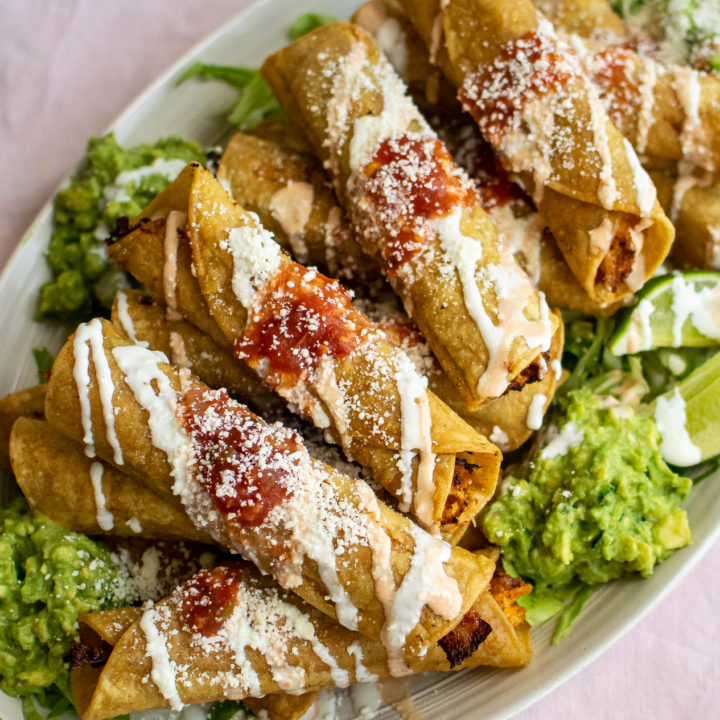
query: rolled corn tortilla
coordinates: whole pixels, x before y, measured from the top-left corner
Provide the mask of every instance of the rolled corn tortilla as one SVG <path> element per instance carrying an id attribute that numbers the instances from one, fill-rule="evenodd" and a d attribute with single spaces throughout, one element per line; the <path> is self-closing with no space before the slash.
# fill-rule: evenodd
<path id="1" fill-rule="evenodd" d="M 483 406 L 473 413 L 468 411 L 463 401 L 438 364 L 414 324 L 402 312 L 393 312 L 390 316 L 386 307 L 374 307 L 374 303 L 366 301 L 361 303 L 362 308 L 384 333 L 388 341 L 408 354 L 420 374 L 428 378 L 428 386 L 433 393 L 480 434 L 493 437 L 492 442 L 504 452 L 512 451 L 525 442 L 533 432 L 526 421 L 535 396 L 544 395 L 543 412 L 552 400 L 560 377 L 560 364 L 563 342 L 563 326 L 560 318 L 547 361 L 551 371 L 539 382 L 526 385 L 522 390 L 507 394 Z M 185 343 L 182 353 L 187 362 L 186 366 L 206 384 L 213 388 L 228 388 L 232 395 L 235 360 L 229 351 L 219 346 L 187 323 L 167 320 L 163 305 L 150 302 L 147 296 L 138 291 L 125 291 L 125 325 L 138 340 L 148 342 L 151 348 L 169 354 L 171 350 L 168 340 L 170 326 L 182 337 L 194 337 L 197 341 Z M 443 537 L 453 544 L 462 535 L 468 524 L 462 523 Z M 268 406 L 251 397 L 247 402 L 262 409 L 263 415 L 268 416 Z M 113 322 L 118 319 L 117 300 L 113 309 Z M 234 393 L 240 400 L 243 394 Z"/>
<path id="2" fill-rule="evenodd" d="M 10 451 L 13 472 L 20 488 L 33 510 L 44 514 L 63 527 L 86 534 L 106 534 L 167 540 L 188 540 L 207 543 L 211 542 L 209 535 L 197 529 L 188 518 L 179 502 L 174 503 L 150 490 L 137 480 L 124 474 L 109 464 L 86 456 L 82 447 L 44 421 L 28 418 L 19 418 L 13 428 L 10 441 Z"/>
<path id="3" fill-rule="evenodd" d="M 288 114 L 302 128 L 333 177 L 335 188 L 365 248 L 377 261 L 471 410 L 536 376 L 539 357 L 548 350 L 554 326 L 546 304 L 511 256 L 501 250 L 496 232 L 479 203 L 474 189 L 405 92 L 404 86 L 368 34 L 349 23 L 335 23 L 316 30 L 268 58 L 261 70 Z"/>
<path id="4" fill-rule="evenodd" d="M 382 644 L 340 627 L 296 597 L 278 588 L 248 564 L 227 562 L 196 575 L 164 601 L 144 610 L 141 617 L 129 612 L 125 620 L 132 623 L 117 638 L 117 627 L 108 631 L 101 613 L 86 616 L 81 621 L 115 643 L 108 659 L 99 674 L 79 675 L 74 670 L 73 685 L 82 720 L 97 720 L 132 711 L 168 706 L 178 710 L 185 704 L 251 697 L 276 692 L 311 692 L 330 686 L 343 687 L 355 681 L 369 681 L 390 676 L 391 669 Z M 527 662 L 526 627 L 515 630 L 489 592 L 477 604 L 474 610 L 485 612 L 495 625 L 486 624 L 483 637 L 470 642 L 480 645 L 466 666 L 502 655 Z M 431 648 L 424 657 L 415 659 L 415 670 L 449 670 L 451 665 L 439 648 Z M 119 622 L 117 614 L 109 620 Z"/>
<path id="5" fill-rule="evenodd" d="M 720 77 L 683 66 L 667 66 L 653 58 L 638 52 L 626 39 L 598 41 L 592 27 L 593 18 L 600 23 L 612 10 L 605 0 L 594 2 L 587 7 L 575 0 L 552 0 L 538 5 L 559 32 L 573 34 L 572 43 L 578 50 L 583 65 L 596 88 L 611 120 L 634 147 L 646 168 L 659 169 L 681 165 L 701 168 L 709 172 L 720 172 Z"/>
<path id="6" fill-rule="evenodd" d="M 658 190 L 659 200 L 675 224 L 676 237 L 671 254 L 673 262 L 683 269 L 705 269 L 720 270 L 720 183 L 717 176 L 696 170 L 681 177 L 658 171 L 651 171 L 651 176 Z"/>
<path id="7" fill-rule="evenodd" d="M 500 454 L 494 446 L 475 432 L 426 389 L 426 383 L 405 353 L 394 348 L 363 314 L 354 309 L 346 292 L 335 282 L 286 258 L 272 238 L 251 215 L 240 209 L 209 174 L 199 170 L 189 198 L 190 241 L 199 284 L 212 314 L 237 352 L 267 383 L 342 446 L 347 456 L 370 470 L 384 488 L 399 500 L 403 511 L 411 510 L 425 528 L 450 533 L 473 518 L 492 496 L 499 470 Z"/>
<path id="8" fill-rule="evenodd" d="M 79 327 L 60 352 L 53 367 L 46 405 L 47 420 L 69 437 L 86 445 L 86 452 L 111 462 L 164 497 L 178 496 L 195 527 L 209 534 L 217 544 L 242 554 L 315 607 L 349 628 L 380 640 L 389 652 L 395 675 L 407 672 L 406 660 L 427 650 L 451 632 L 462 620 L 491 579 L 494 563 L 443 543 L 382 504 L 363 481 L 354 481 L 309 456 L 299 436 L 278 425 L 268 425 L 222 391 L 211 391 L 185 371 L 172 368 L 163 354 L 126 342 L 108 322 L 95 320 Z"/>
<path id="9" fill-rule="evenodd" d="M 184 204 L 187 211 L 187 232 L 182 234 L 191 247 L 196 289 L 212 316 L 209 320 L 224 332 L 224 343 L 259 373 L 265 382 L 344 449 L 345 453 L 368 470 L 384 488 L 400 501 L 402 510 L 412 510 L 426 528 L 438 528 L 447 537 L 454 536 L 493 496 L 499 468 L 500 452 L 426 390 L 426 383 L 403 353 L 389 344 L 366 317 L 352 308 L 349 297 L 339 284 L 286 258 L 269 233 L 253 217 L 238 206 L 208 172 L 196 166 L 183 172 L 194 179 L 181 178 L 180 185 L 189 191 Z M 159 246 L 166 231 L 159 227 L 152 241 L 147 232 L 133 232 L 110 247 L 113 255 L 131 258 L 142 254 L 150 241 Z M 256 300 L 249 323 L 247 308 Z M 143 264 L 131 259 L 127 266 L 138 267 Z M 171 185 L 166 192 L 178 196 Z M 146 282 L 147 273 L 137 278 Z"/>
<path id="10" fill-rule="evenodd" d="M 352 18 L 373 36 L 426 114 L 455 159 L 475 183 L 483 207 L 518 262 L 544 295 L 550 307 L 564 307 L 599 316 L 611 316 L 621 303 L 603 305 L 592 299 L 575 278 L 546 225 L 529 197 L 502 167 L 489 144 L 483 139 L 474 121 L 464 112 L 449 82 L 430 61 L 428 49 L 408 18 L 394 0 L 372 0 L 360 7 Z M 427 89 L 432 87 L 436 91 L 431 94 Z"/>
<path id="11" fill-rule="evenodd" d="M 11 431 L 16 420 L 21 417 L 30 417 L 40 419 L 44 417 L 45 398 L 47 389 L 46 383 L 17 391 L 0 399 L 0 469 L 10 469 L 10 461 L 9 446 Z"/>
<path id="12" fill-rule="evenodd" d="M 79 618 L 79 633 L 83 647 L 98 647 L 98 640 L 110 646 L 116 645 L 127 630 L 143 618 L 144 609 L 132 607 L 100 611 L 84 615 Z M 289 695 L 285 694 L 269 695 L 262 698 L 243 698 L 243 705 L 255 715 L 266 720 L 300 720 L 312 706 L 317 697 L 317 693 L 308 693 L 301 695 Z M 78 709 L 88 710 L 93 700 L 94 693 L 100 683 L 103 667 L 96 664 L 80 664 L 71 668 L 71 687 Z"/>
<path id="13" fill-rule="evenodd" d="M 559 324 L 554 336 L 547 362 L 550 370 L 541 381 L 527 385 L 518 392 L 509 393 L 490 402 L 473 412 L 467 409 L 462 399 L 432 356 L 429 349 L 414 324 L 401 316 L 382 318 L 380 325 L 389 339 L 409 353 L 428 380 L 429 388 L 478 432 L 486 436 L 504 452 L 511 452 L 527 441 L 538 427 L 559 386 L 562 376 L 561 362 L 564 340 L 564 327 L 559 312 L 555 311 L 558 317 Z"/>
<path id="14" fill-rule="evenodd" d="M 673 229 L 656 200 L 655 189 L 632 148 L 608 118 L 598 96 L 573 49 L 534 8 L 530 0 L 419 0 L 401 0 L 401 5 L 429 47 L 431 57 L 458 88 L 460 98 L 508 170 L 517 175 L 534 200 L 577 280 L 594 300 L 604 305 L 621 300 L 643 285 L 666 257 L 673 239 Z"/>
<path id="15" fill-rule="evenodd" d="M 119 291 L 112 306 L 112 322 L 131 341 L 147 342 L 151 348 L 167 355 L 175 366 L 188 368 L 210 388 L 225 388 L 231 396 L 250 406 L 266 418 L 279 416 L 285 407 L 285 402 L 275 394 L 243 363 L 239 363 L 233 356 L 227 344 L 220 345 L 211 337 L 185 320 L 169 319 L 166 305 L 139 291 Z"/>
<path id="16" fill-rule="evenodd" d="M 431 62 L 428 51 L 423 39 L 414 29 L 411 23 L 396 0 L 372 0 L 361 5 L 350 19 L 369 33 L 388 58 L 396 71 L 405 83 L 415 102 L 426 116 L 435 113 L 444 114 L 446 109 L 453 115 L 458 102 L 456 93 L 453 87 L 444 77 L 441 70 Z"/>
<path id="17" fill-rule="evenodd" d="M 217 176 L 220 181 L 228 183 L 231 193 L 242 207 L 257 213 L 263 226 L 272 232 L 279 243 L 300 263 L 320 266 L 332 275 L 352 279 L 377 273 L 376 266 L 356 242 L 352 229 L 345 221 L 323 169 L 308 156 L 293 150 L 281 147 L 278 143 L 249 134 L 237 133 L 229 142 L 219 163 Z"/>
<path id="18" fill-rule="evenodd" d="M 565 33 L 574 34 L 601 44 L 617 44 L 629 39 L 629 32 L 624 22 L 613 10 L 607 0 L 533 0 L 534 6 L 560 30 Z"/>

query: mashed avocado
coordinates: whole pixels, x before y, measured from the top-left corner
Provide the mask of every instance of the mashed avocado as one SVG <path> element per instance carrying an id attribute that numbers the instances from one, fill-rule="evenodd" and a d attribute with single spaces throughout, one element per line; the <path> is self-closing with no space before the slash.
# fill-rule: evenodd
<path id="1" fill-rule="evenodd" d="M 69 677 L 66 656 L 76 631 L 76 620 L 80 614 L 128 602 L 124 588 L 131 587 L 126 576 L 119 571 L 106 548 L 83 535 L 67 531 L 43 516 L 32 514 L 24 500 L 20 499 L 0 512 L 0 689 L 12 696 L 26 696 L 51 688 L 70 698 Z"/>
<path id="2" fill-rule="evenodd" d="M 57 193 L 54 209 L 54 227 L 46 257 L 54 278 L 42 287 L 36 316 L 38 320 L 53 320 L 74 324 L 107 311 L 117 290 L 128 285 L 130 280 L 106 255 L 104 241 L 119 217 L 135 215 L 174 179 L 186 163 L 193 161 L 205 163 L 208 157 L 197 144 L 172 137 L 158 141 L 155 145 L 142 145 L 128 149 L 121 148 L 112 134 L 89 140 L 84 163 L 69 185 Z"/>
<path id="3" fill-rule="evenodd" d="M 574 598 L 580 605 L 589 595 L 587 589 L 636 571 L 645 577 L 674 550 L 691 542 L 686 512 L 678 507 L 692 488 L 692 481 L 674 473 L 664 462 L 659 452 L 660 438 L 654 422 L 613 401 L 608 401 L 585 390 L 574 390 L 562 398 L 540 452 L 535 456 L 525 479 L 510 476 L 504 482 L 502 494 L 485 515 L 481 524 L 488 539 L 502 548 L 505 570 L 534 584 L 534 592 L 519 602 L 526 607 L 530 624 L 536 624 L 569 607 L 573 620 L 580 607 L 571 605 Z"/>
<path id="4" fill-rule="evenodd" d="M 648 34 L 656 41 L 663 60 L 676 64 L 690 64 L 701 70 L 720 70 L 720 9 L 717 0 L 613 0 L 612 6 L 625 20 L 630 27 L 642 36 Z"/>

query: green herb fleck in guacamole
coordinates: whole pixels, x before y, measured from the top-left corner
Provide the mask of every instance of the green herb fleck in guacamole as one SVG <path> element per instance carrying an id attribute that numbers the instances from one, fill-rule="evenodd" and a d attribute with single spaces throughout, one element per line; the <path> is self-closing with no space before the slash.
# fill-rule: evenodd
<path id="1" fill-rule="evenodd" d="M 659 49 L 664 60 L 671 63 L 692 65 L 701 70 L 720 70 L 720 8 L 716 0 L 612 0 L 613 7 L 626 21 L 630 27 L 642 36 L 648 34 L 651 38 L 659 43 Z"/>
<path id="2" fill-rule="evenodd" d="M 543 446 L 530 465 L 526 479 L 508 477 L 504 482 L 502 496 L 490 507 L 481 524 L 488 539 L 502 548 L 505 570 L 534 584 L 533 594 L 521 599 L 531 624 L 537 624 L 565 609 L 554 640 L 561 640 L 594 586 L 636 571 L 645 577 L 674 550 L 691 542 L 686 512 L 678 506 L 690 492 L 692 481 L 674 473 L 660 457 L 660 436 L 652 419 L 637 414 L 613 400 L 606 400 L 584 389 L 572 391 L 558 401 L 555 424 L 551 423 Z"/>
<path id="3" fill-rule="evenodd" d="M 20 499 L 0 512 L 0 689 L 13 697 L 58 691 L 71 700 L 66 656 L 76 631 L 76 620 L 80 614 L 128 602 L 126 594 L 132 586 L 112 561 L 108 549 L 83 535 L 67 531 L 43 516 L 31 513 L 25 501 Z"/>
<path id="4" fill-rule="evenodd" d="M 128 149 L 121 147 L 111 133 L 103 137 L 90 139 L 84 164 L 67 187 L 59 191 L 55 199 L 53 232 L 46 255 L 54 278 L 42 287 L 36 316 L 37 320 L 53 320 L 73 324 L 107 312 L 118 289 L 129 286 L 128 276 L 106 257 L 104 241 L 120 216 L 135 216 L 191 161 L 206 163 L 208 155 L 196 144 L 173 137 L 160 140 L 154 145 L 142 145 Z"/>

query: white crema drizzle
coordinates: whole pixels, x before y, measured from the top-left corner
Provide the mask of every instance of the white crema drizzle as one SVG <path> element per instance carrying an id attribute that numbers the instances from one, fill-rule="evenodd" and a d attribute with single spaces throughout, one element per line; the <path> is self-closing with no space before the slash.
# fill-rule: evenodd
<path id="1" fill-rule="evenodd" d="M 95 378 L 101 402 L 103 418 L 106 430 L 106 439 L 113 451 L 115 464 L 120 465 L 124 463 L 122 452 L 115 429 L 115 415 L 113 403 L 114 386 L 110 367 L 105 353 L 102 321 L 96 318 L 88 323 L 79 326 L 76 331 L 73 343 L 74 363 L 73 374 L 77 388 L 81 412 L 81 419 L 84 435 L 85 452 L 88 457 L 95 457 L 95 451 L 90 394 L 90 359 L 91 353 L 95 372 Z"/>
<path id="2" fill-rule="evenodd" d="M 431 420 L 426 378 L 419 374 L 410 358 L 404 353 L 398 352 L 395 378 L 401 403 L 401 449 L 399 455 L 398 466 L 402 473 L 401 511 L 407 512 L 413 503 L 416 516 L 427 530 L 434 528 L 433 519 L 434 510 L 433 497 L 434 484 L 433 479 L 435 456 L 432 451 Z M 413 461 L 417 451 L 419 460 L 416 479 L 413 476 Z"/>
<path id="3" fill-rule="evenodd" d="M 433 220 L 431 224 L 438 233 L 443 251 L 460 276 L 466 308 L 478 327 L 488 352 L 488 360 L 486 370 L 478 381 L 477 392 L 488 397 L 498 397 L 507 389 L 509 381 L 506 363 L 514 338 L 523 337 L 528 347 L 545 352 L 549 350 L 552 338 L 552 324 L 549 317 L 549 309 L 543 294 L 539 292 L 540 318 L 532 321 L 525 318 L 523 310 L 536 293 L 529 279 L 512 260 L 501 259 L 502 264 L 487 266 L 486 271 L 487 279 L 493 287 L 497 300 L 498 325 L 494 324 L 484 305 L 477 274 L 477 268 L 482 259 L 482 245 L 473 238 L 464 234 L 461 229 L 462 211 L 457 211 L 451 215 Z"/>
<path id="4" fill-rule="evenodd" d="M 413 135 L 435 141 L 436 136 L 405 92 L 405 87 L 386 58 L 380 58 L 375 66 L 368 64 L 364 46 L 358 44 L 345 59 L 333 84 L 327 130 L 328 141 L 332 155 L 340 152 L 348 127 L 347 108 L 356 91 L 370 84 L 370 88 L 379 88 L 383 99 L 383 109 L 379 114 L 362 116 L 354 120 L 349 150 L 350 178 L 347 185 L 352 188 L 356 185 L 362 190 L 364 169 L 382 143 L 403 136 L 413 126 Z M 502 322 L 502 318 L 522 318 L 524 305 L 536 294 L 530 280 L 520 271 L 503 273 L 507 279 L 513 276 L 513 288 L 501 303 L 499 327 L 494 325 L 485 308 L 475 275 L 477 264 L 482 260 L 482 246 L 473 238 L 465 236 L 460 230 L 461 208 L 447 216 L 427 222 L 438 233 L 447 259 L 457 268 L 462 284 L 467 310 L 479 328 L 494 365 L 480 379 L 477 392 L 491 396 L 499 396 L 509 385 L 507 374 L 499 369 L 506 358 L 499 345 L 525 334 L 529 347 L 542 347 L 543 351 L 549 349 L 552 324 L 549 320 L 549 310 L 544 298 L 540 299 L 541 318 L 537 321 L 521 321 L 522 328 L 517 328 L 513 322 Z M 504 337 L 512 331 L 512 337 Z"/>
<path id="5" fill-rule="evenodd" d="M 172 709 L 176 711 L 181 711 L 184 705 L 179 695 L 176 684 L 176 665 L 170 658 L 167 645 L 167 639 L 159 630 L 157 626 L 157 611 L 152 606 L 144 611 L 139 626 L 146 638 L 146 655 L 151 661 L 152 665 L 151 676 L 152 680 L 165 699 L 169 702 Z"/>
<path id="6" fill-rule="evenodd" d="M 179 232 L 186 222 L 187 214 L 173 209 L 168 215 L 166 219 L 164 239 L 163 293 L 167 307 L 167 315 L 169 320 L 178 320 L 182 318 L 177 309 L 177 280 L 178 260 L 177 256 L 180 237 Z"/>
<path id="7" fill-rule="evenodd" d="M 368 486 L 363 485 L 358 491 L 363 499 L 367 511 L 374 520 L 368 526 L 368 537 L 373 559 L 372 570 L 376 596 L 384 608 L 385 620 L 381 633 L 381 640 L 386 649 L 389 672 L 394 677 L 406 676 L 412 672 L 405 663 L 404 646 L 408 635 L 419 622 L 423 608 L 426 604 L 435 614 L 450 622 L 461 612 L 463 597 L 456 580 L 448 576 L 443 565 L 450 558 L 451 548 L 447 543 L 430 535 L 416 525 L 409 525 L 409 531 L 415 543 L 410 569 L 403 578 L 399 588 L 395 585 L 391 556 L 392 548 L 390 538 L 380 525 L 380 510 L 377 498 Z"/>
<path id="8" fill-rule="evenodd" d="M 173 492 L 184 500 L 186 466 L 189 455 L 189 439 L 177 420 L 177 396 L 168 376 L 160 367 L 159 363 L 168 363 L 167 357 L 162 353 L 137 345 L 115 347 L 112 352 L 116 362 L 125 376 L 125 381 L 132 391 L 136 400 L 149 414 L 148 422 L 153 445 L 165 453 L 171 466 L 171 472 L 174 479 Z"/>
<path id="9" fill-rule="evenodd" d="M 96 507 L 96 519 L 100 528 L 105 531 L 109 531 L 113 529 L 114 525 L 114 517 L 112 513 L 108 511 L 102 483 L 103 473 L 103 465 L 98 462 L 92 462 L 90 469 L 90 477 L 94 495 Z"/>
<path id="10" fill-rule="evenodd" d="M 139 343 L 136 333 L 134 323 L 130 314 L 127 293 L 121 290 L 116 294 L 116 308 L 119 321 L 122 329 L 130 340 L 134 343 Z"/>

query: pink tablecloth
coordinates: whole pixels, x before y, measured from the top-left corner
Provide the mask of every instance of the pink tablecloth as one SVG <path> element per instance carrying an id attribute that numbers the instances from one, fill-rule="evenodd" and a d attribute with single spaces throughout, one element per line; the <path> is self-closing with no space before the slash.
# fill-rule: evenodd
<path id="1" fill-rule="evenodd" d="M 149 82 L 203 36 L 248 4 L 246 0 L 164 0 L 115 2 L 92 0 L 1 0 L 0 23 L 3 34 L 0 55 L 0 265 L 4 264 L 25 229 L 54 189 L 81 156 L 87 138 L 102 131 L 117 113 Z M 605 655 L 558 690 L 519 716 L 523 720 L 586 718 L 677 720 L 720 717 L 720 604 L 715 596 L 720 576 L 720 554 L 712 551 L 698 568 L 648 618 Z"/>

